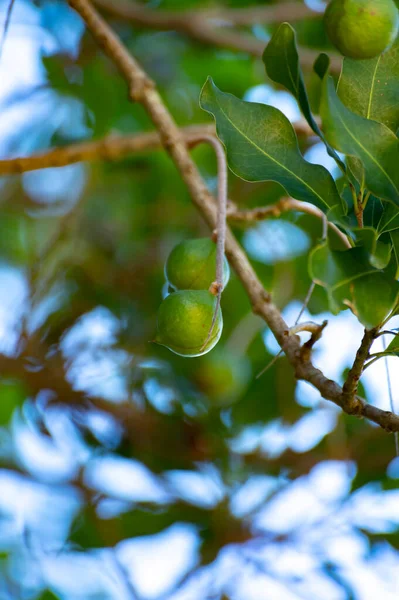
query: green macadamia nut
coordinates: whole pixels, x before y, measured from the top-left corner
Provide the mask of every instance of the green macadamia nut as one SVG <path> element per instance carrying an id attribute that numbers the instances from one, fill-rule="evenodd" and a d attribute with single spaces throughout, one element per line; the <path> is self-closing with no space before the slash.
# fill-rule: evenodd
<path id="1" fill-rule="evenodd" d="M 168 258 L 165 267 L 165 275 L 170 285 L 179 290 L 207 290 L 215 279 L 216 263 L 216 244 L 209 238 L 201 238 L 199 239 L 187 240 L 180 243 L 173 249 Z M 227 260 L 224 257 L 223 274 L 223 286 L 225 287 L 228 283 L 230 272 Z"/>
<path id="2" fill-rule="evenodd" d="M 376 57 L 389 47 L 398 35 L 399 25 L 399 12 L 393 0 L 332 0 L 326 9 L 324 20 L 327 33 L 332 42 L 343 55 L 349 57 L 357 59 L 366 59 Z"/>
<path id="3" fill-rule="evenodd" d="M 210 351 L 219 340 L 222 332 L 223 324 L 221 309 L 218 308 L 216 321 L 210 338 L 203 348 L 209 334 L 217 301 L 216 297 L 206 290 L 181 290 L 168 295 L 163 301 L 158 311 L 157 326 L 157 332 L 155 342 L 168 348 L 173 352 L 181 356 L 190 357 L 200 356 Z"/>

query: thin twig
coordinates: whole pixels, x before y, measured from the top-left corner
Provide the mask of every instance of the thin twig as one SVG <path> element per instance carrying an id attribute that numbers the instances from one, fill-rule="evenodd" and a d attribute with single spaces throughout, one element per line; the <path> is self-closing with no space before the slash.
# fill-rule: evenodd
<path id="1" fill-rule="evenodd" d="M 276 218 L 285 212 L 296 211 L 308 214 L 316 217 L 327 221 L 327 226 L 338 236 L 346 248 L 353 248 L 347 236 L 333 223 L 327 220 L 325 214 L 318 208 L 309 203 L 300 201 L 289 197 L 282 197 L 279 201 L 272 205 L 246 210 L 230 210 L 228 213 L 228 220 L 233 223 L 245 222 L 249 223 L 262 220 L 269 218 Z M 327 237 L 323 234 L 323 240 Z"/>
<path id="2" fill-rule="evenodd" d="M 370 353 L 368 357 L 370 359 L 378 359 L 387 356 L 387 352 L 383 351 L 382 352 Z M 394 355 L 398 354 L 395 352 L 389 352 L 389 354 Z"/>
<path id="3" fill-rule="evenodd" d="M 270 369 L 284 353 L 284 352 L 281 348 L 279 351 L 273 358 L 255 377 L 255 379 L 258 379 Z"/>
<path id="4" fill-rule="evenodd" d="M 127 81 L 131 99 L 141 103 L 158 130 L 163 144 L 173 160 L 191 195 L 193 201 L 213 231 L 217 223 L 217 218 L 214 201 L 189 154 L 185 142 L 153 83 L 129 54 L 120 41 L 107 24 L 98 14 L 88 0 L 69 0 L 70 5 L 81 15 L 92 34 L 108 56 L 112 59 Z M 359 398 L 355 404 L 346 401 L 346 397 L 341 387 L 335 382 L 329 379 L 308 360 L 304 360 L 300 351 L 300 341 L 297 336 L 286 336 L 285 332 L 289 329 L 280 312 L 271 300 L 270 294 L 264 289 L 246 255 L 229 230 L 227 230 L 226 241 L 226 255 L 241 281 L 252 305 L 253 311 L 264 319 L 284 351 L 295 372 L 297 378 L 308 382 L 318 389 L 324 398 L 332 401 L 349 414 L 365 417 L 377 423 L 387 431 L 399 431 L 399 417 L 391 412 L 382 410 L 365 402 Z"/>
<path id="5" fill-rule="evenodd" d="M 377 337 L 380 337 L 386 335 L 391 335 L 395 336 L 395 337 L 399 335 L 399 333 L 398 331 L 390 330 L 383 330 L 378 333 Z"/>
<path id="6" fill-rule="evenodd" d="M 375 356 L 365 364 L 363 368 L 363 372 L 375 362 L 378 360 L 379 360 L 380 356 Z M 369 358 L 370 358 L 374 355 L 370 355 Z"/>

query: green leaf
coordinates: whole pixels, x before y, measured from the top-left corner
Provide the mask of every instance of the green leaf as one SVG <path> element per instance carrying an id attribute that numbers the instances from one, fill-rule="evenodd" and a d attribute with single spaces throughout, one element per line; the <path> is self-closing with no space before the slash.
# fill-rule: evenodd
<path id="1" fill-rule="evenodd" d="M 374 120 L 384 124 L 396 134 L 399 126 L 399 37 L 394 45 L 387 51 L 372 59 L 360 60 L 345 58 L 343 62 L 343 66 L 337 89 L 337 93 L 344 104 L 353 112 L 365 118 Z"/>
<path id="2" fill-rule="evenodd" d="M 392 249 L 392 245 L 385 243 L 378 239 L 377 231 L 371 227 L 365 227 L 361 228 L 353 228 L 352 230 L 357 247 L 364 247 L 369 254 L 369 261 L 372 266 L 378 269 L 384 269 L 390 261 Z"/>
<path id="3" fill-rule="evenodd" d="M 398 207 L 390 203 L 384 205 L 384 210 L 378 223 L 377 228 L 380 234 L 385 232 L 389 232 L 399 228 L 399 211 Z"/>
<path id="4" fill-rule="evenodd" d="M 378 198 L 372 195 L 370 195 L 365 208 L 363 214 L 364 225 L 372 227 L 380 234 L 382 233 L 379 228 L 383 217 L 386 211 L 391 207 L 398 211 L 398 207 L 390 203 L 385 202 Z"/>
<path id="5" fill-rule="evenodd" d="M 316 205 L 325 211 L 341 202 L 334 180 L 324 167 L 308 163 L 300 154 L 296 135 L 289 120 L 277 109 L 266 105 L 242 101 L 232 95 L 221 92 L 209 77 L 203 88 L 200 100 L 201 107 L 215 117 L 218 135 L 226 148 L 230 168 L 238 176 L 245 180 L 254 182 L 274 180 L 281 184 L 291 196 Z"/>
<path id="6" fill-rule="evenodd" d="M 371 264 L 378 269 L 385 269 L 388 265 L 391 259 L 392 251 L 392 244 L 382 242 L 381 240 L 377 239 L 375 247 L 370 260 Z"/>
<path id="7" fill-rule="evenodd" d="M 384 354 L 388 354 L 395 355 L 399 357 L 399 334 L 395 336 L 394 336 L 392 340 L 388 346 Z"/>
<path id="8" fill-rule="evenodd" d="M 311 253 L 309 259 L 309 270 L 312 280 L 326 288 L 329 298 L 331 311 L 336 314 L 346 306 L 350 308 L 366 328 L 378 327 L 394 307 L 399 293 L 399 282 L 393 279 L 383 271 L 373 268 L 370 264 L 368 254 L 364 248 L 355 248 L 344 251 L 332 251 L 325 242 L 315 248 Z"/>
<path id="9" fill-rule="evenodd" d="M 399 140 L 386 126 L 359 116 L 349 110 L 338 97 L 331 77 L 326 76 L 323 82 L 320 110 L 325 134 L 329 142 L 338 150 L 361 160 L 365 171 L 365 182 L 367 189 L 380 198 L 391 200 L 399 205 Z M 361 177 L 357 169 L 355 175 L 361 182 Z"/>
<path id="10" fill-rule="evenodd" d="M 300 65 L 296 43 L 296 35 L 295 31 L 289 23 L 282 23 L 274 34 L 267 46 L 263 54 L 263 61 L 265 65 L 267 74 L 273 81 L 286 87 L 294 96 L 297 100 L 304 116 L 309 125 L 316 134 L 325 142 L 328 152 L 336 161 L 344 173 L 346 171 L 346 167 L 334 149 L 329 145 L 322 132 L 312 115 L 309 101 Z M 325 59 L 319 58 L 324 63 L 324 67 L 328 69 L 329 60 L 325 64 Z M 316 62 L 317 69 L 320 62 Z M 323 68 L 321 64 L 319 68 Z"/>

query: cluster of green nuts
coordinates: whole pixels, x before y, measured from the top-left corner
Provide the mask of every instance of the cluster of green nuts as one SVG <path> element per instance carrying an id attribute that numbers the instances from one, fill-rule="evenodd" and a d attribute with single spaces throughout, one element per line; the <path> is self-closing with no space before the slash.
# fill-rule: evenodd
<path id="1" fill-rule="evenodd" d="M 221 309 L 217 309 L 216 320 L 209 338 L 218 298 L 208 290 L 215 280 L 216 262 L 216 245 L 210 238 L 202 238 L 182 242 L 173 249 L 166 262 L 165 269 L 165 274 L 169 287 L 173 290 L 163 301 L 158 311 L 157 324 L 157 333 L 154 341 L 168 348 L 173 352 L 181 356 L 190 357 L 195 357 L 209 352 L 219 340 L 222 332 L 223 324 Z M 223 288 L 227 284 L 229 277 L 229 265 L 224 257 L 223 272 Z"/>

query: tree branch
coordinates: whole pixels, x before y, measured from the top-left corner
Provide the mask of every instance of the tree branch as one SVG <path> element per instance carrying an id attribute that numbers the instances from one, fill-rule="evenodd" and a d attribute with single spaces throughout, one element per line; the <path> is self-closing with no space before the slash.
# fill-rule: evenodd
<path id="1" fill-rule="evenodd" d="M 261 57 L 266 43 L 234 29 L 227 30 L 222 25 L 243 25 L 275 23 L 284 20 L 296 21 L 306 18 L 320 18 L 320 14 L 310 10 L 306 6 L 295 2 L 280 3 L 274 6 L 239 8 L 241 9 L 217 9 L 213 11 L 196 10 L 176 11 L 164 11 L 150 8 L 142 4 L 124 0 L 94 0 L 95 4 L 104 11 L 115 17 L 139 26 L 157 30 L 174 30 L 200 42 L 211 46 L 244 52 L 256 57 Z M 311 69 L 318 54 L 315 50 L 301 48 L 299 53 L 302 65 L 307 68 Z M 331 70 L 339 72 L 341 65 L 341 58 L 336 55 L 331 55 Z"/>
<path id="2" fill-rule="evenodd" d="M 356 395 L 360 378 L 364 369 L 365 362 L 369 357 L 369 352 L 372 345 L 378 334 L 378 327 L 370 330 L 365 329 L 363 338 L 360 346 L 358 350 L 352 367 L 349 372 L 347 379 L 343 387 L 343 401 L 346 407 L 351 410 L 356 410 L 356 406 L 358 402 Z"/>
<path id="3" fill-rule="evenodd" d="M 190 156 L 181 133 L 171 117 L 153 83 L 129 54 L 115 34 L 87 0 L 69 0 L 70 5 L 81 15 L 95 39 L 124 75 L 129 87 L 132 100 L 139 101 L 145 109 L 159 132 L 162 143 L 170 155 L 188 188 L 193 201 L 204 217 L 209 226 L 214 229 L 216 225 L 216 210 L 215 203 Z M 245 254 L 228 229 L 226 241 L 226 255 L 241 281 L 251 302 L 254 312 L 262 317 L 270 328 L 294 369 L 297 378 L 307 381 L 319 390 L 323 397 L 334 402 L 350 414 L 354 413 L 344 400 L 342 388 L 335 382 L 329 379 L 309 361 L 302 357 L 299 337 L 287 335 L 289 328 L 278 309 L 271 300 L 270 294 L 265 291 Z M 368 405 L 360 399 L 355 411 L 356 416 L 366 416 L 389 431 L 399 431 L 399 417 L 391 413 Z"/>
<path id="4" fill-rule="evenodd" d="M 111 135 L 100 140 L 73 144 L 53 149 L 26 157 L 19 157 L 0 160 L 0 175 L 8 175 L 41 169 L 64 166 L 83 161 L 108 160 L 118 160 L 135 153 L 153 150 L 162 148 L 160 137 L 157 131 L 126 135 Z M 196 139 L 198 135 L 215 134 L 215 127 L 211 125 L 193 125 L 182 130 L 183 137 L 189 146 L 192 139 Z"/>
<path id="5" fill-rule="evenodd" d="M 228 213 L 228 218 L 230 222 L 245 222 L 249 223 L 270 218 L 277 218 L 285 212 L 296 211 L 311 215 L 321 219 L 325 219 L 325 214 L 315 206 L 305 202 L 300 201 L 287 197 L 283 197 L 275 204 L 248 210 L 238 210 L 232 209 L 230 203 L 230 209 Z M 328 225 L 336 234 L 340 239 L 345 247 L 349 249 L 352 247 L 346 235 L 333 223 L 328 221 Z"/>
<path id="6" fill-rule="evenodd" d="M 0 175 L 11 175 L 41 169 L 64 166 L 83 161 L 108 160 L 118 160 L 135 153 L 155 150 L 163 148 L 159 133 L 155 131 L 126 135 L 111 135 L 96 141 L 84 142 L 69 145 L 34 154 L 27 157 L 18 157 L 7 159 L 0 159 Z M 188 126 L 180 130 L 187 146 L 191 146 L 199 136 L 215 135 L 215 126 L 210 124 Z M 314 134 L 306 122 L 301 120 L 292 124 L 298 136 L 310 136 Z"/>

